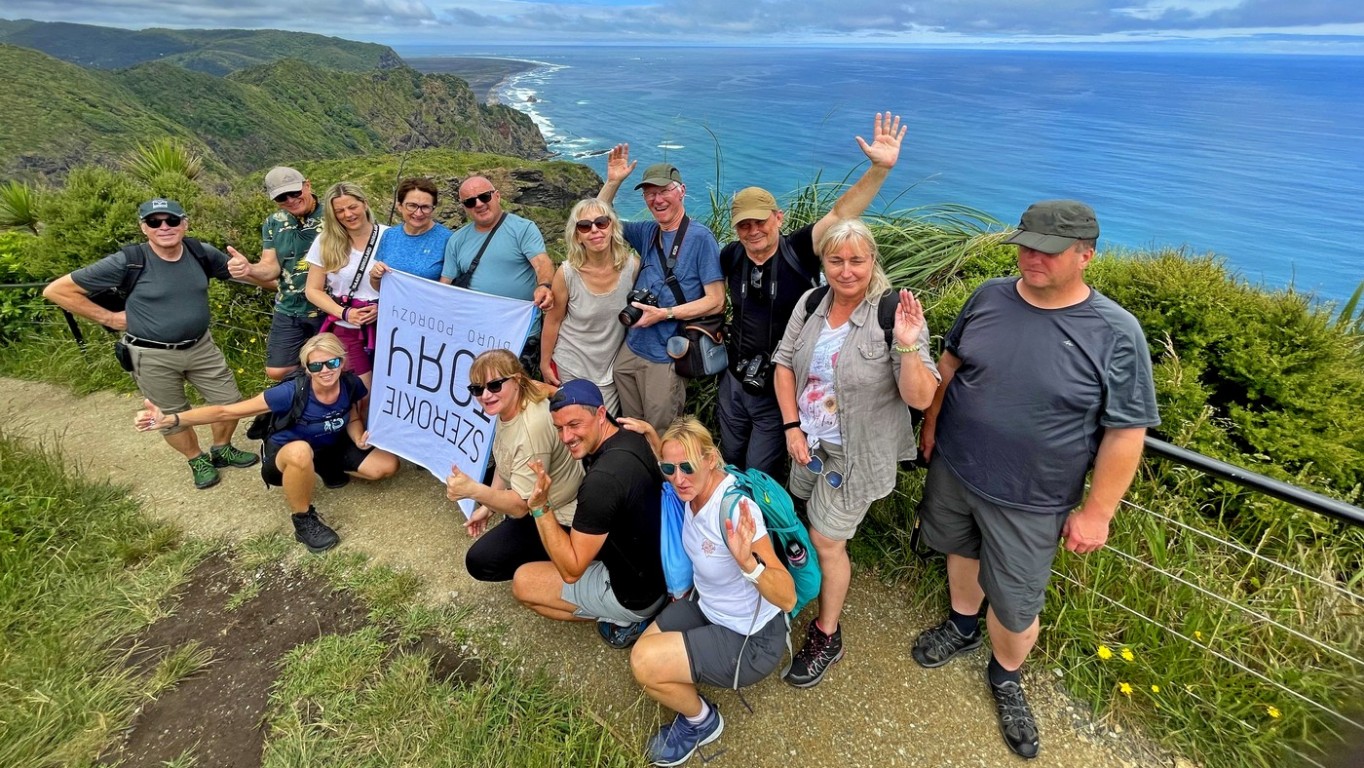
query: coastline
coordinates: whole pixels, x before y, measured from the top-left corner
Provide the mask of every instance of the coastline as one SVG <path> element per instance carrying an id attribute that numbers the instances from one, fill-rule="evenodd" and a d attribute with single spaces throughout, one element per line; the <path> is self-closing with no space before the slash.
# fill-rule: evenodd
<path id="1" fill-rule="evenodd" d="M 425 74 L 453 74 L 465 80 L 485 104 L 499 104 L 497 93 L 515 76 L 528 72 L 545 65 L 541 62 L 513 58 L 462 56 L 427 56 L 423 57 L 404 57 L 405 62 L 414 69 Z"/>

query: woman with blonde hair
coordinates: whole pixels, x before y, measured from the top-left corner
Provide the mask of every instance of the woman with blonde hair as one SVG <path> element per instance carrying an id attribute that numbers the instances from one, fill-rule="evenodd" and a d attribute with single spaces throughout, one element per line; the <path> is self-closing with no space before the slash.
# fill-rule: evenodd
<path id="1" fill-rule="evenodd" d="M 323 221 L 319 235 L 310 246 L 306 258 L 309 268 L 305 292 L 309 301 L 328 316 L 323 322 L 322 330 L 333 332 L 346 348 L 347 369 L 359 375 L 367 386 L 371 383 L 374 348 L 374 324 L 377 319 L 378 291 L 370 281 L 370 274 L 377 263 L 374 256 L 380 240 L 387 227 L 376 222 L 364 191 L 353 182 L 341 181 L 329 188 L 322 199 Z"/>
<path id="2" fill-rule="evenodd" d="M 626 304 L 638 269 L 638 260 L 624 240 L 620 220 L 610 204 L 594 198 L 578 201 L 570 212 L 564 234 L 567 258 L 555 274 L 552 285 L 554 305 L 546 314 L 542 339 L 540 368 L 547 382 L 556 385 L 573 379 L 586 378 L 598 385 L 610 414 L 619 413 L 619 402 L 612 379 L 614 359 L 628 328 L 617 319 Z"/>
<path id="3" fill-rule="evenodd" d="M 774 383 L 792 465 L 788 486 L 793 497 L 806 500 L 811 539 L 817 551 L 822 573 L 818 614 L 807 627 L 806 640 L 784 679 L 793 686 L 807 688 L 819 683 L 829 666 L 843 657 L 839 620 L 849 586 L 851 569 L 846 546 L 874 500 L 887 496 L 895 485 L 899 461 L 916 457 L 915 437 L 908 406 L 924 410 L 932 403 L 940 377 L 928 349 L 929 335 L 921 304 L 907 289 L 894 293 L 883 269 L 873 235 L 863 223 L 855 219 L 837 222 L 825 232 L 817 248 L 829 286 L 811 289 L 797 305 L 774 356 Z M 894 324 L 890 339 L 879 319 L 882 301 L 894 304 Z"/>
<path id="4" fill-rule="evenodd" d="M 651 698 L 678 713 L 672 722 L 663 725 L 648 743 L 648 756 L 653 765 L 672 766 L 686 761 L 697 748 L 717 739 L 725 724 L 715 704 L 697 693 L 697 682 L 730 689 L 752 685 L 776 670 L 786 652 L 788 622 L 783 613 L 793 609 L 796 599 L 795 583 L 777 555 L 757 504 L 734 488 L 735 478 L 726 471 L 712 436 L 696 418 L 685 416 L 673 421 L 660 440 L 647 421 L 622 418 L 622 425 L 647 436 L 660 459 L 658 467 L 685 505 L 680 540 L 693 568 L 694 597 L 670 602 L 636 643 L 631 655 L 632 673 Z"/>
<path id="5" fill-rule="evenodd" d="M 298 356 L 305 375 L 288 379 L 247 400 L 224 406 L 208 406 L 166 416 L 147 399 L 134 424 L 141 431 L 214 423 L 273 413 L 272 428 L 262 447 L 261 475 L 266 484 L 282 486 L 292 517 L 296 539 L 316 554 L 337 545 L 340 536 L 321 519 L 311 501 L 318 476 L 328 488 L 340 488 L 353 476 L 372 481 L 389 477 L 399 469 L 397 456 L 370 446 L 361 403 L 368 391 L 358 377 L 342 368 L 347 351 L 334 334 L 324 332 L 305 341 Z M 295 414 L 295 401 L 301 396 L 302 410 Z"/>
<path id="6" fill-rule="evenodd" d="M 527 502 L 538 478 L 530 463 L 539 459 L 552 479 L 549 503 L 558 522 L 566 528 L 572 524 L 583 469 L 559 439 L 550 415 L 548 399 L 555 389 L 530 378 L 514 353 L 502 348 L 484 352 L 475 359 L 469 371 L 469 390 L 487 415 L 496 417 L 492 454 L 497 466 L 492 485 L 483 484 L 454 467 L 447 479 L 447 497 L 451 500 L 472 499 L 477 505 L 465 526 L 470 536 L 478 537 L 466 554 L 466 570 L 479 581 L 508 581 L 524 563 L 549 560 Z M 488 531 L 488 523 L 494 511 L 505 515 L 503 522 Z"/>

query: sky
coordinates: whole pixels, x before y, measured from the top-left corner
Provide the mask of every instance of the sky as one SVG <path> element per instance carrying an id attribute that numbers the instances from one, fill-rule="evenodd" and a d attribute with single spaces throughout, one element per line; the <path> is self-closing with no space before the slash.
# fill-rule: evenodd
<path id="1" fill-rule="evenodd" d="M 1364 53 L 1364 3 L 1360 0 L 746 0 L 578 0 L 574 2 L 536 2 L 532 0 L 347 0 L 247 0 L 168 3 L 146 0 L 5 0 L 3 18 L 71 22 L 130 28 L 268 28 L 312 32 L 398 46 L 556 43 L 593 44 L 660 42 L 738 44 L 892 44 L 986 45 L 1004 43 L 1091 45 L 1176 43 L 1343 53 Z"/>

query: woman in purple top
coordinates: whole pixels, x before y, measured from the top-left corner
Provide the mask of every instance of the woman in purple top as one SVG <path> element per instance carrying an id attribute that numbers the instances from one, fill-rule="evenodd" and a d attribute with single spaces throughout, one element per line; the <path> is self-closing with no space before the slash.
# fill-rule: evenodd
<path id="1" fill-rule="evenodd" d="M 271 413 L 274 431 L 265 438 L 261 474 L 267 485 L 282 485 L 295 527 L 295 538 L 317 554 L 338 544 L 340 538 L 319 516 L 311 501 L 316 479 L 320 475 L 329 489 L 344 486 L 352 475 L 370 481 L 388 478 L 398 470 L 397 456 L 369 445 L 361 403 L 368 390 L 357 376 L 343 369 L 347 350 L 333 333 L 321 333 L 305 342 L 299 355 L 303 371 L 247 400 L 230 405 L 202 407 L 167 416 L 147 399 L 134 424 L 139 431 L 216 423 Z M 295 397 L 303 394 L 303 409 L 290 424 L 280 422 L 294 411 Z"/>

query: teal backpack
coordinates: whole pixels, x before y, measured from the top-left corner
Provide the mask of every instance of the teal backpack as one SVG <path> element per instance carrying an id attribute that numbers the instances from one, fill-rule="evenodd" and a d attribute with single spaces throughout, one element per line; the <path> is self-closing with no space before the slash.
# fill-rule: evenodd
<path id="1" fill-rule="evenodd" d="M 797 616 L 804 606 L 819 595 L 822 577 L 817 555 L 805 527 L 796 515 L 791 498 L 785 489 L 766 473 L 756 469 L 744 470 L 728 464 L 724 469 L 736 480 L 726 492 L 721 507 L 731 520 L 737 522 L 737 503 L 741 496 L 751 498 L 761 509 L 764 521 L 775 550 L 791 574 L 795 584 L 796 602 L 790 616 Z"/>

